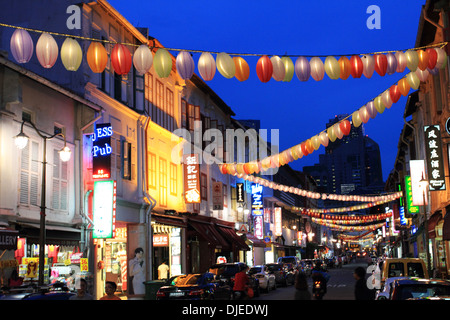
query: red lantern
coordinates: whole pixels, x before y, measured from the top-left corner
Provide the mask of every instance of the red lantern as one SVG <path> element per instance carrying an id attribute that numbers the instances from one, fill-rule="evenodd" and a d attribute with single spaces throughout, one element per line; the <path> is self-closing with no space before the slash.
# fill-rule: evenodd
<path id="1" fill-rule="evenodd" d="M 437 54 L 436 50 L 433 49 L 435 48 L 430 48 L 425 51 L 428 53 L 428 69 L 432 70 L 435 68 L 437 61 Z"/>
<path id="2" fill-rule="evenodd" d="M 341 131 L 344 135 L 348 135 L 349 134 L 351 129 L 351 125 L 349 121 L 348 120 L 344 120 L 339 123 L 339 127 Z"/>
<path id="3" fill-rule="evenodd" d="M 392 85 L 389 90 L 389 92 L 392 102 L 395 103 L 400 99 L 401 95 L 401 94 L 397 86 L 398 85 Z"/>
<path id="4" fill-rule="evenodd" d="M 261 82 L 265 83 L 269 81 L 272 77 L 273 71 L 273 66 L 271 61 L 269 57 L 267 56 L 263 56 L 258 60 L 256 68 L 257 75 Z"/>
<path id="5" fill-rule="evenodd" d="M 375 62 L 375 70 L 380 76 L 384 76 L 386 74 L 387 68 L 387 57 L 383 54 L 377 54 L 374 56 Z"/>
<path id="6" fill-rule="evenodd" d="M 304 156 L 307 156 L 309 153 L 306 146 L 306 142 L 302 142 L 301 145 L 301 150 Z"/>
<path id="7" fill-rule="evenodd" d="M 356 55 L 355 55 L 350 58 L 350 64 L 351 68 L 350 71 L 353 78 L 359 78 L 362 76 L 363 70 L 363 65 L 362 61 L 360 57 Z"/>
<path id="8" fill-rule="evenodd" d="M 130 70 L 132 65 L 132 56 L 128 48 L 124 45 L 120 44 L 116 44 L 113 49 L 111 53 L 111 60 L 112 66 L 115 72 L 119 75 L 127 74 Z"/>

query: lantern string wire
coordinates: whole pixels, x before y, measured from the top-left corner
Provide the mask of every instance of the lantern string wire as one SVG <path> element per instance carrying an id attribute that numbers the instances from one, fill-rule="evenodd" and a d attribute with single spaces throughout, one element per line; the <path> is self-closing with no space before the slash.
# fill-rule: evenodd
<path id="1" fill-rule="evenodd" d="M 442 42 L 424 46 L 400 50 L 379 51 L 375 52 L 365 53 L 338 54 L 318 55 L 287 54 L 282 54 L 281 57 L 324 57 L 333 56 L 340 57 L 345 56 L 362 55 L 360 56 L 393 53 L 400 51 L 417 50 L 421 50 L 431 48 L 444 48 L 449 42 Z M 104 39 L 98 39 L 87 37 L 56 32 L 46 31 L 2 23 L 0 21 L 0 26 L 28 31 L 38 33 L 47 33 L 51 35 L 57 36 L 74 38 L 88 41 L 101 42 L 109 44 L 117 44 L 120 42 Z M 193 53 L 205 53 L 218 54 L 222 52 L 193 49 L 184 49 L 163 47 L 161 46 L 150 45 L 146 43 L 150 49 L 165 49 L 169 51 L 176 51 L 178 52 L 185 51 Z M 275 56 L 278 54 L 242 53 L 226 53 L 232 56 L 253 56 L 257 57 L 266 56 Z M 119 44 L 135 47 L 139 47 L 141 44 L 137 44 L 124 42 Z"/>

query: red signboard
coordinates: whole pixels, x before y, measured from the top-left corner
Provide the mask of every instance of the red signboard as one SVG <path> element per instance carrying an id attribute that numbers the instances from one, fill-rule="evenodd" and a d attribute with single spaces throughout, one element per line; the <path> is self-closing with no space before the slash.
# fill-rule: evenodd
<path id="1" fill-rule="evenodd" d="M 169 238 L 167 234 L 160 234 L 158 235 L 154 235 L 153 238 L 153 246 L 156 247 L 165 247 L 169 245 Z"/>

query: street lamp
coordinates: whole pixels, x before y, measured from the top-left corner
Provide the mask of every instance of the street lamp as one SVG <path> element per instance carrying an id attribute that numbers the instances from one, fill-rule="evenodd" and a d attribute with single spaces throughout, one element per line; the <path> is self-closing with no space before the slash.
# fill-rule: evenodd
<path id="1" fill-rule="evenodd" d="M 429 244 L 428 223 L 428 219 L 426 209 L 426 191 L 428 187 L 429 184 L 428 179 L 427 181 L 423 175 L 422 174 L 422 178 L 419 182 L 419 185 L 422 187 L 423 191 L 423 199 L 424 219 L 425 245 L 425 250 L 427 262 L 428 273 L 430 274 L 431 268 L 431 263 L 429 249 Z"/>
<path id="2" fill-rule="evenodd" d="M 26 121 L 34 128 L 36 132 L 43 140 L 43 155 L 42 184 L 41 198 L 40 213 L 40 227 L 39 250 L 39 275 L 38 282 L 39 286 L 43 286 L 44 280 L 45 254 L 46 230 L 45 221 L 46 187 L 46 167 L 47 163 L 46 158 L 46 141 L 52 139 L 58 136 L 64 137 L 64 147 L 59 152 L 60 157 L 61 161 L 66 162 L 70 159 L 71 153 L 70 149 L 66 145 L 66 140 L 65 135 L 61 133 L 57 133 L 50 136 L 46 136 L 40 133 L 40 132 L 32 122 L 27 120 L 24 120 L 21 125 L 21 130 L 19 134 L 14 137 L 16 146 L 20 149 L 25 148 L 28 142 L 29 138 L 23 131 L 23 127 Z"/>

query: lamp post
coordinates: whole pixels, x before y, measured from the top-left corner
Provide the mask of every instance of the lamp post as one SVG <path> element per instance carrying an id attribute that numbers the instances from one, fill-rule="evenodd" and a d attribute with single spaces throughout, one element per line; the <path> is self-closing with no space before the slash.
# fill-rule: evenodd
<path id="1" fill-rule="evenodd" d="M 66 145 L 66 139 L 64 134 L 59 133 L 49 136 L 42 135 L 32 121 L 24 120 L 21 125 L 21 130 L 19 134 L 14 137 L 16 146 L 20 149 L 26 148 L 29 138 L 23 131 L 23 127 L 26 121 L 33 127 L 36 132 L 43 140 L 43 159 L 41 195 L 40 216 L 40 226 L 39 249 L 39 272 L 38 285 L 41 286 L 44 284 L 45 253 L 46 231 L 46 213 L 45 215 L 46 207 L 46 167 L 47 163 L 46 158 L 46 141 L 52 139 L 58 136 L 64 137 L 64 145 L 63 149 L 59 151 L 61 161 L 66 162 L 70 160 L 71 153 L 70 149 Z"/>
<path id="2" fill-rule="evenodd" d="M 419 182 L 423 189 L 423 199 L 424 219 L 425 246 L 425 250 L 427 262 L 427 267 L 429 275 L 431 271 L 431 263 L 429 249 L 429 244 L 428 223 L 428 219 L 426 209 L 426 191 L 429 184 L 428 180 L 426 180 L 423 175 L 422 178 Z"/>

